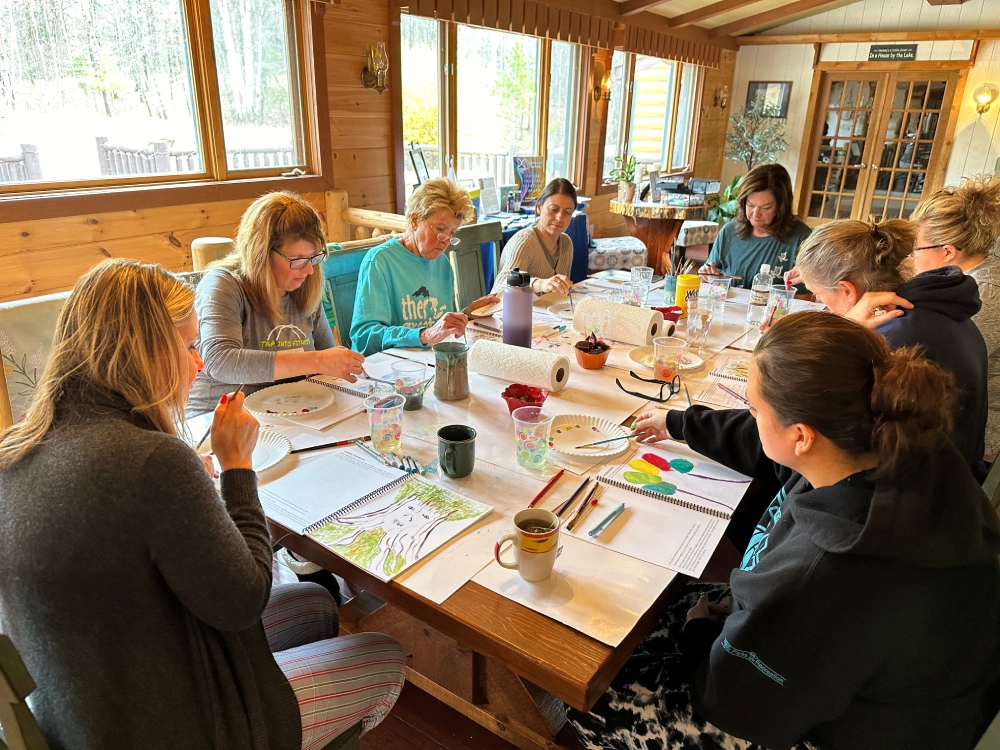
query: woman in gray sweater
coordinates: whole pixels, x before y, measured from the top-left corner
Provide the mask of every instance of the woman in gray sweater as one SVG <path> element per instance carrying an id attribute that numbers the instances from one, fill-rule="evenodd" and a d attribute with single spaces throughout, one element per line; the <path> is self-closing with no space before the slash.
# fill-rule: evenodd
<path id="1" fill-rule="evenodd" d="M 213 420 L 213 448 L 221 466 L 221 499 L 197 454 L 176 435 L 188 391 L 202 363 L 193 345 L 198 331 L 191 291 L 158 266 L 108 259 L 82 278 L 60 314 L 51 356 L 26 419 L 0 436 L 0 630 L 10 636 L 38 685 L 30 703 L 51 749 L 170 748 L 229 750 L 318 748 L 359 720 L 367 730 L 385 716 L 399 694 L 405 670 L 404 654 L 396 641 L 377 633 L 337 638 L 336 606 L 328 593 L 314 584 L 271 587 L 271 548 L 250 459 L 259 425 L 243 408 L 243 396 L 222 396 Z"/>

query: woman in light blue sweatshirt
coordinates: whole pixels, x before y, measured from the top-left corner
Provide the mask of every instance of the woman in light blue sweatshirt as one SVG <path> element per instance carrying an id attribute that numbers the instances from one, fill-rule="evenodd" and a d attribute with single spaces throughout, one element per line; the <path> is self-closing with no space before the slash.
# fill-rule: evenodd
<path id="1" fill-rule="evenodd" d="M 468 320 L 465 312 L 456 312 L 454 275 L 445 251 L 458 240 L 453 235 L 459 226 L 472 220 L 475 214 L 469 195 L 451 180 L 440 178 L 425 182 L 414 191 L 407 204 L 406 213 L 409 227 L 403 234 L 380 245 L 368 252 L 360 268 L 350 335 L 353 347 L 365 355 L 396 347 L 419 347 L 432 345 L 452 336 L 463 337 Z M 493 295 L 474 301 L 467 309 L 475 309 L 498 300 Z"/>

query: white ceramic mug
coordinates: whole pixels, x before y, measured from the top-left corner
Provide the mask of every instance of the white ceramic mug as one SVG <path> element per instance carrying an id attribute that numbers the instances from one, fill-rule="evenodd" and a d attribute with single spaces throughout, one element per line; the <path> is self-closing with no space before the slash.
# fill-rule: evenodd
<path id="1" fill-rule="evenodd" d="M 504 568 L 519 570 L 519 574 L 525 581 L 536 582 L 548 579 L 552 572 L 555 561 L 559 553 L 559 518 L 549 510 L 530 508 L 518 512 L 514 517 L 514 532 L 502 535 L 495 545 L 495 559 Z M 514 541 L 515 563 L 508 563 L 501 559 L 501 548 L 508 541 Z"/>

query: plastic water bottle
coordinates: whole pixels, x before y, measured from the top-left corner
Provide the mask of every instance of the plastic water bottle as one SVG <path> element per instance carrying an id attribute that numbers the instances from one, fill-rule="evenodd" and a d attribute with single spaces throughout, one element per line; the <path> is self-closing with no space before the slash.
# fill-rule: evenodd
<path id="1" fill-rule="evenodd" d="M 762 264 L 758 273 L 753 280 L 746 320 L 748 324 L 758 326 L 763 323 L 766 313 L 770 291 L 773 280 L 769 264 Z"/>
<path id="2" fill-rule="evenodd" d="M 503 291 L 503 328 L 502 337 L 503 343 L 527 348 L 531 348 L 532 321 L 532 306 L 534 295 L 530 284 L 531 279 L 528 273 L 516 268 L 507 276 L 506 285 Z"/>

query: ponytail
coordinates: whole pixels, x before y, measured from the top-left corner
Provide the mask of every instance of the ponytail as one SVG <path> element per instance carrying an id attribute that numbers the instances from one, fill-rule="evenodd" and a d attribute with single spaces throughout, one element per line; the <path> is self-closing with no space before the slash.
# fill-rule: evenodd
<path id="1" fill-rule="evenodd" d="M 940 445 L 951 431 L 951 415 L 955 396 L 952 376 L 911 348 L 891 352 L 883 336 L 849 319 L 823 312 L 803 312 L 783 318 L 766 332 L 755 349 L 753 360 L 758 374 L 757 388 L 762 399 L 774 410 L 783 425 L 808 424 L 850 456 L 875 453 L 880 474 L 898 470 L 922 452 Z"/>
<path id="2" fill-rule="evenodd" d="M 797 256 L 796 267 L 809 283 L 830 291 L 841 281 L 848 281 L 858 288 L 859 294 L 872 291 L 891 291 L 907 280 L 902 266 L 914 247 L 916 232 L 911 223 L 897 218 L 881 222 L 852 220 L 833 221 L 814 230 L 804 242 Z"/>

